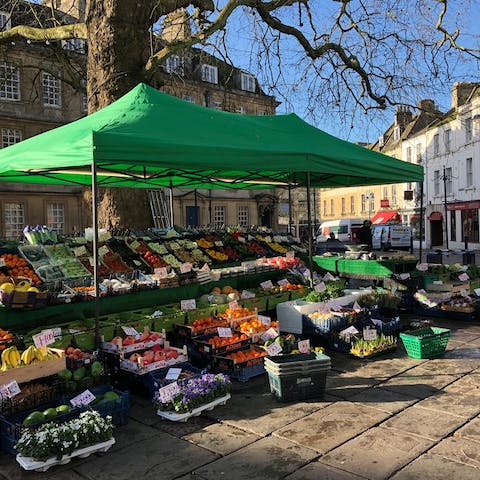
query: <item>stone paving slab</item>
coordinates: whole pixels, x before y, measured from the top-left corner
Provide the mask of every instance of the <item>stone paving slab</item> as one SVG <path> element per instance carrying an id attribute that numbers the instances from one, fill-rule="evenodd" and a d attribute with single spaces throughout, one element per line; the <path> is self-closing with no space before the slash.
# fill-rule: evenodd
<path id="1" fill-rule="evenodd" d="M 462 396 L 465 395 L 471 395 L 480 396 L 480 374 L 474 373 L 479 371 L 478 370 L 457 380 L 444 388 L 444 391 L 448 393 Z"/>
<path id="2" fill-rule="evenodd" d="M 405 395 L 378 387 L 372 387 L 354 396 L 350 397 L 349 401 L 371 407 L 393 414 L 403 410 L 419 400 L 417 398 Z"/>
<path id="3" fill-rule="evenodd" d="M 169 480 L 190 472 L 195 469 L 218 458 L 218 456 L 207 450 L 162 432 L 158 431 L 154 437 L 130 445 L 120 450 L 94 457 L 89 457 L 87 462 L 75 468 L 75 470 L 89 480 L 129 480 L 139 478 L 144 479 Z"/>
<path id="4" fill-rule="evenodd" d="M 408 372 L 422 372 L 443 375 L 443 374 L 460 375 L 464 375 L 471 372 L 477 368 L 479 360 L 471 359 L 458 355 L 458 352 L 462 353 L 460 348 L 446 354 L 440 359 L 433 359 L 420 365 L 414 369 L 413 369 Z"/>
<path id="5" fill-rule="evenodd" d="M 478 480 L 479 476 L 479 471 L 475 468 L 444 458 L 426 453 L 418 458 L 394 475 L 390 480 Z"/>
<path id="6" fill-rule="evenodd" d="M 480 417 L 477 417 L 466 425 L 454 433 L 454 437 L 459 438 L 465 438 L 472 441 L 479 442 L 480 444 Z"/>
<path id="7" fill-rule="evenodd" d="M 429 453 L 433 454 L 458 462 L 480 469 L 480 450 L 478 442 L 475 442 L 465 438 L 456 438 L 450 437 L 445 439 L 431 449 Z M 480 479 L 480 470 L 478 474 Z"/>
<path id="8" fill-rule="evenodd" d="M 113 435 L 116 442 L 109 451 L 110 452 L 122 449 L 132 444 L 145 441 L 148 439 L 157 435 L 158 430 L 150 426 L 137 422 L 136 420 L 130 419 L 128 425 L 115 428 Z"/>
<path id="9" fill-rule="evenodd" d="M 445 412 L 467 418 L 472 418 L 480 413 L 480 402 L 478 396 L 472 395 L 456 395 L 452 393 L 448 393 L 447 391 L 442 391 L 437 394 L 419 402 L 417 406 L 437 411 L 441 413 Z"/>
<path id="10" fill-rule="evenodd" d="M 367 377 L 367 378 L 351 373 L 349 375 L 343 374 L 337 374 L 333 372 L 327 376 L 326 387 L 326 393 L 345 399 L 347 399 L 371 387 L 387 380 L 388 377 L 375 378 Z"/>
<path id="11" fill-rule="evenodd" d="M 297 443 L 306 447 L 312 448 L 319 452 L 323 453 L 330 450 L 380 422 L 389 416 L 389 414 L 376 409 L 348 402 L 338 402 L 297 421 L 273 433 L 272 435 Z"/>
<path id="12" fill-rule="evenodd" d="M 450 433 L 461 427 L 467 421 L 465 418 L 448 414 L 443 411 L 440 415 L 437 411 L 429 410 L 415 405 L 399 413 L 393 417 L 385 421 L 381 426 L 391 428 L 418 435 L 433 440 L 440 440 Z"/>
<path id="13" fill-rule="evenodd" d="M 318 461 L 314 461 L 303 467 L 285 478 L 284 480 L 364 480 L 364 478 L 350 473 L 324 464 Z"/>
<path id="14" fill-rule="evenodd" d="M 130 410 L 129 417 L 139 422 L 146 425 L 151 426 L 158 422 L 159 418 L 155 413 L 155 409 L 152 402 L 144 403 L 143 400 L 145 399 L 140 399 L 137 397 L 133 397 L 133 401 Z"/>
<path id="15" fill-rule="evenodd" d="M 218 423 L 213 419 L 202 414 L 201 416 L 193 417 L 186 422 L 173 422 L 159 418 L 158 422 L 154 426 L 155 428 L 179 438 L 183 438 L 184 436 L 198 432 L 211 425 Z"/>
<path id="16" fill-rule="evenodd" d="M 318 455 L 315 451 L 275 437 L 268 437 L 252 444 L 196 470 L 200 476 L 210 480 L 225 478 L 232 480 L 278 480 L 300 468 L 314 459 Z"/>
<path id="17" fill-rule="evenodd" d="M 400 358 L 387 358 L 383 359 L 379 358 L 375 360 L 368 360 L 358 368 L 352 372 L 347 372 L 344 376 L 356 376 L 366 378 L 389 378 L 398 375 L 424 363 L 424 360 L 411 359 L 408 357 L 404 357 Z"/>
<path id="18" fill-rule="evenodd" d="M 434 443 L 424 438 L 385 428 L 376 427 L 360 435 L 320 458 L 321 462 L 337 468 L 346 470 L 352 473 L 374 480 L 384 480 L 429 448 Z"/>
<path id="19" fill-rule="evenodd" d="M 237 428 L 227 425 L 217 423 L 206 427 L 197 432 L 186 435 L 182 438 L 194 444 L 210 450 L 221 455 L 227 455 L 260 439 L 261 437 Z"/>

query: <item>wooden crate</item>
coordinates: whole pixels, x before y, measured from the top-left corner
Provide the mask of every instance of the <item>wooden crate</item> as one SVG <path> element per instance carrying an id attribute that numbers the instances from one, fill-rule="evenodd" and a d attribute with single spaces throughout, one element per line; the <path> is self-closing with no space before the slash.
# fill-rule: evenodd
<path id="1" fill-rule="evenodd" d="M 54 349 L 50 349 L 61 356 L 60 357 L 20 367 L 13 368 L 6 371 L 0 371 L 0 385 L 2 385 L 13 380 L 16 380 L 18 384 L 41 378 L 50 376 L 55 374 L 66 368 L 65 351 Z"/>

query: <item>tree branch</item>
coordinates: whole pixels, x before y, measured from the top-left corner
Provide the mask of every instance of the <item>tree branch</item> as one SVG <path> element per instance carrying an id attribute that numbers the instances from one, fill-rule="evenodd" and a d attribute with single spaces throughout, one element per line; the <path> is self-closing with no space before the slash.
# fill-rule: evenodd
<path id="1" fill-rule="evenodd" d="M 87 39 L 87 29 L 85 23 L 75 23 L 77 24 L 72 24 L 49 28 L 38 28 L 27 26 L 17 26 L 5 31 L 0 31 L 0 42 L 3 40 L 18 38 L 22 38 L 37 41 L 55 41 L 73 39 L 71 38 Z"/>

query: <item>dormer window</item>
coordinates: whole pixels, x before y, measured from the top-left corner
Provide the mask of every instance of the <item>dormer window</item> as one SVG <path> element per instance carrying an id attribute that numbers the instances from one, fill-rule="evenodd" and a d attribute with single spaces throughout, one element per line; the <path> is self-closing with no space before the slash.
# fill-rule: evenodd
<path id="1" fill-rule="evenodd" d="M 64 50 L 74 51 L 80 53 L 85 53 L 85 42 L 83 39 L 75 38 L 71 38 L 73 39 L 64 40 L 63 39 L 61 43 Z"/>
<path id="2" fill-rule="evenodd" d="M 216 84 L 218 83 L 218 70 L 216 66 L 214 66 L 206 64 L 202 64 L 201 67 L 201 80 L 209 83 Z"/>
<path id="3" fill-rule="evenodd" d="M 180 75 L 184 75 L 184 65 L 183 58 L 177 55 L 172 55 L 166 59 L 164 67 L 166 72 L 167 73 L 172 74 L 170 73 L 175 73 Z"/>
<path id="4" fill-rule="evenodd" d="M 381 135 L 378 140 L 378 145 L 380 148 L 384 146 L 385 142 L 384 137 L 384 135 Z"/>
<path id="5" fill-rule="evenodd" d="M 11 29 L 11 16 L 10 14 L 6 12 L 0 11 L 0 31 L 5 31 Z"/>
<path id="6" fill-rule="evenodd" d="M 255 92 L 256 88 L 256 83 L 255 78 L 254 76 L 247 73 L 242 72 L 241 75 L 241 90 L 242 90 L 250 92 Z"/>
<path id="7" fill-rule="evenodd" d="M 399 141 L 401 136 L 401 131 L 399 126 L 395 126 L 397 127 L 394 127 L 393 135 L 394 137 L 394 141 Z"/>

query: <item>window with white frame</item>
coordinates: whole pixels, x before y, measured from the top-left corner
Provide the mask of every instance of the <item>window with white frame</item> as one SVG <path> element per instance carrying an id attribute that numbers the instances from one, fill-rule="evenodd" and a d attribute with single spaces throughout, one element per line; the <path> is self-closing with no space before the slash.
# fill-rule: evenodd
<path id="1" fill-rule="evenodd" d="M 465 139 L 467 143 L 472 141 L 472 118 L 470 117 L 465 119 Z"/>
<path id="2" fill-rule="evenodd" d="M 4 206 L 5 237 L 18 237 L 22 235 L 25 222 L 24 207 L 22 203 L 5 203 Z"/>
<path id="3" fill-rule="evenodd" d="M 367 195 L 363 194 L 361 196 L 361 213 L 365 213 L 366 211 L 366 196 Z"/>
<path id="4" fill-rule="evenodd" d="M 1 11 L 0 12 L 0 31 L 4 30 L 8 30 L 11 29 L 11 14 L 7 12 Z"/>
<path id="5" fill-rule="evenodd" d="M 397 205 L 397 187 L 396 185 L 392 185 L 391 188 L 391 199 L 392 205 Z"/>
<path id="6" fill-rule="evenodd" d="M 370 212 L 374 212 L 375 210 L 375 200 L 374 198 L 370 198 L 369 203 L 370 201 L 369 206 L 369 210 Z"/>
<path id="7" fill-rule="evenodd" d="M 12 100 L 16 101 L 20 100 L 20 80 L 19 69 L 13 65 L 5 63 L 0 63 L 0 100 Z"/>
<path id="8" fill-rule="evenodd" d="M 330 215 L 334 216 L 334 200 L 332 199 L 330 199 Z"/>
<path id="9" fill-rule="evenodd" d="M 61 81 L 56 77 L 46 72 L 42 72 L 42 82 L 43 102 L 44 106 L 50 106 L 61 107 Z"/>
<path id="10" fill-rule="evenodd" d="M 77 38 L 71 38 L 73 39 L 62 40 L 61 44 L 64 50 L 73 51 L 80 53 L 85 53 L 85 40 Z"/>
<path id="11" fill-rule="evenodd" d="M 238 222 L 239 226 L 243 226 L 245 227 L 249 225 L 249 207 L 247 206 L 238 206 Z"/>
<path id="12" fill-rule="evenodd" d="M 218 70 L 216 66 L 214 66 L 206 64 L 202 64 L 201 67 L 201 80 L 209 83 L 216 84 L 218 83 Z"/>
<path id="13" fill-rule="evenodd" d="M 415 151 L 416 155 L 416 161 L 417 163 L 421 163 L 422 161 L 422 147 L 421 143 L 418 143 L 417 142 Z"/>
<path id="14" fill-rule="evenodd" d="M 323 202 L 323 215 L 326 216 L 328 215 L 327 205 L 327 201 L 325 199 Z"/>
<path id="15" fill-rule="evenodd" d="M 393 135 L 394 137 L 394 141 L 396 141 L 400 140 L 401 134 L 401 130 L 399 126 L 395 126 L 397 127 L 394 127 Z"/>
<path id="16" fill-rule="evenodd" d="M 246 112 L 244 107 L 242 106 L 237 106 L 235 110 L 235 113 L 240 114 L 245 114 Z"/>
<path id="17" fill-rule="evenodd" d="M 260 116 L 266 116 L 267 114 L 268 113 L 264 110 L 257 110 L 257 115 Z"/>
<path id="18" fill-rule="evenodd" d="M 453 184 L 452 171 L 452 167 L 451 169 L 450 167 L 445 169 L 445 185 L 446 193 L 447 195 L 451 195 L 453 191 Z"/>
<path id="19" fill-rule="evenodd" d="M 172 55 L 165 60 L 165 63 L 164 67 L 166 72 L 169 73 L 176 73 L 180 75 L 184 75 L 184 63 L 183 58 L 177 55 Z"/>
<path id="20" fill-rule="evenodd" d="M 1 133 L 1 147 L 4 148 L 15 144 L 21 141 L 22 139 L 22 134 L 21 130 L 8 128 L 2 128 Z"/>
<path id="21" fill-rule="evenodd" d="M 473 186 L 473 159 L 471 158 L 467 158 L 466 161 L 466 186 L 468 187 Z"/>
<path id="22" fill-rule="evenodd" d="M 412 155 L 412 149 L 409 145 L 409 147 L 407 147 L 406 154 L 406 161 L 411 163 Z"/>
<path id="23" fill-rule="evenodd" d="M 444 135 L 445 149 L 446 153 L 450 152 L 451 150 L 451 130 L 449 129 L 447 130 L 445 130 Z"/>
<path id="24" fill-rule="evenodd" d="M 47 226 L 55 231 L 60 234 L 65 233 L 65 218 L 64 203 L 47 203 Z"/>
<path id="25" fill-rule="evenodd" d="M 250 92 L 255 92 L 256 88 L 256 84 L 254 76 L 250 74 L 242 72 L 241 75 L 241 90 L 247 91 Z"/>
<path id="26" fill-rule="evenodd" d="M 345 215 L 346 213 L 346 200 L 343 196 L 341 199 L 341 211 L 342 215 Z"/>
<path id="27" fill-rule="evenodd" d="M 355 200 L 354 196 L 351 196 L 350 199 L 350 213 L 354 213 L 355 211 Z"/>
<path id="28" fill-rule="evenodd" d="M 435 134 L 433 138 L 433 145 L 434 155 L 438 155 L 440 151 L 440 138 L 439 134 Z"/>
<path id="29" fill-rule="evenodd" d="M 384 186 L 383 189 L 383 199 L 387 199 L 389 198 L 388 195 L 388 186 Z"/>
<path id="30" fill-rule="evenodd" d="M 183 95 L 183 100 L 189 103 L 195 103 L 195 99 L 194 97 L 189 95 L 185 95 L 184 97 Z"/>
<path id="31" fill-rule="evenodd" d="M 440 172 L 439 170 L 435 170 L 434 173 L 434 179 L 433 177 L 434 185 L 434 195 L 436 196 L 440 195 Z"/>
<path id="32" fill-rule="evenodd" d="M 213 219 L 215 228 L 221 228 L 225 226 L 226 222 L 226 207 L 224 206 L 220 206 L 216 205 L 218 206 L 214 206 L 214 212 Z"/>

